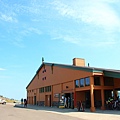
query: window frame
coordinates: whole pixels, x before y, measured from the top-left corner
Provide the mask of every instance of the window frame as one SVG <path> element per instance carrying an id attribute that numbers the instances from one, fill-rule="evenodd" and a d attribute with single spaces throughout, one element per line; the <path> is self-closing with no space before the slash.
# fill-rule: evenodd
<path id="1" fill-rule="evenodd" d="M 90 79 L 91 78 L 87 77 L 85 79 L 85 86 L 90 86 Z M 87 84 L 86 84 L 88 79 L 89 79 L 89 83 Z"/>
<path id="2" fill-rule="evenodd" d="M 79 82 L 80 86 L 81 87 L 85 87 L 85 78 L 80 78 Z M 81 85 L 81 81 L 83 81 L 83 85 Z"/>
<path id="3" fill-rule="evenodd" d="M 80 84 L 79 79 L 76 79 L 75 82 L 75 88 L 79 88 L 80 86 Z M 78 81 L 78 85 L 76 84 Z"/>
<path id="4" fill-rule="evenodd" d="M 95 86 L 101 86 L 100 76 L 94 76 L 94 84 Z M 99 81 L 97 80 L 97 78 L 99 78 Z M 96 79 L 96 80 L 95 80 Z"/>

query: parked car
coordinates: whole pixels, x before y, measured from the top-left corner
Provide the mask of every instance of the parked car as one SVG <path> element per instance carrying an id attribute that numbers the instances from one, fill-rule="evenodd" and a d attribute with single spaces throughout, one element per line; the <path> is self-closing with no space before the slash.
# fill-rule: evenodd
<path id="1" fill-rule="evenodd" d="M 0 99 L 0 104 L 6 104 L 6 100 L 2 99 Z"/>

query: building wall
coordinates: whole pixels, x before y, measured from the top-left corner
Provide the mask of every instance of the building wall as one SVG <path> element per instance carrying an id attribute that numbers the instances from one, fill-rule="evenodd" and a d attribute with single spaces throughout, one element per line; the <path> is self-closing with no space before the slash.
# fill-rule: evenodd
<path id="1" fill-rule="evenodd" d="M 73 82 L 74 83 L 73 81 L 70 81 L 68 82 L 63 83 L 62 92 L 68 93 L 73 92 L 74 86 Z"/>
<path id="2" fill-rule="evenodd" d="M 38 81 L 32 86 L 36 87 L 38 85 L 35 84 L 40 84 L 39 85 L 39 87 L 52 85 L 57 84 L 58 84 L 70 81 L 81 78 L 82 77 L 90 76 L 92 74 L 89 72 L 75 70 L 64 68 L 54 66 L 53 69 L 53 73 L 52 75 L 52 71 L 50 66 L 45 66 L 46 71 L 45 73 L 41 73 L 40 71 L 39 75 L 40 77 Z M 46 80 L 42 80 L 42 79 L 46 77 Z M 44 70 L 43 68 L 42 70 Z"/>
<path id="3" fill-rule="evenodd" d="M 35 97 L 33 96 L 36 95 L 36 99 L 38 102 L 38 104 L 43 105 L 43 101 L 45 101 L 45 95 L 49 94 L 47 93 L 39 93 L 39 88 L 47 86 L 52 86 L 52 90 L 53 91 L 49 92 L 50 93 L 52 97 L 51 98 L 53 102 L 57 102 L 59 99 L 59 98 L 54 96 L 55 94 L 62 93 L 74 92 L 75 91 L 74 86 L 74 80 L 87 77 L 90 76 L 92 76 L 92 73 L 90 72 L 77 70 L 65 68 L 60 67 L 56 66 L 53 66 L 53 70 L 51 66 L 44 66 L 46 67 L 42 67 L 38 73 L 34 78 L 30 85 L 28 86 L 27 91 L 29 91 L 27 95 L 28 95 L 28 99 L 31 95 L 31 97 Z M 36 93 L 34 92 L 32 92 L 32 90 L 36 91 Z M 36 90 L 37 88 L 37 92 Z M 41 104 L 40 102 L 41 100 Z M 30 103 L 32 103 L 31 101 Z"/>
<path id="4" fill-rule="evenodd" d="M 77 100 L 76 98 L 77 103 L 79 101 L 85 101 L 85 92 L 83 91 L 79 92 L 76 92 L 76 96 Z"/>
<path id="5" fill-rule="evenodd" d="M 114 87 L 115 89 L 119 88 L 120 90 L 120 79 L 115 78 L 117 79 L 115 79 L 114 77 Z"/>
<path id="6" fill-rule="evenodd" d="M 58 94 L 61 93 L 61 85 L 59 84 L 55 85 L 53 85 L 53 96 L 52 97 L 53 101 L 58 101 L 58 96 L 59 98 Z"/>
<path id="7" fill-rule="evenodd" d="M 96 101 L 100 101 L 101 99 L 101 90 L 95 90 L 94 93 L 95 99 Z"/>
<path id="8" fill-rule="evenodd" d="M 31 83 L 27 89 L 29 91 L 30 89 L 32 93 L 32 90 L 36 89 L 36 87 L 37 89 L 39 85 L 38 84 L 38 78 L 37 74 L 34 78 L 34 79 Z"/>
<path id="9" fill-rule="evenodd" d="M 39 97 L 40 99 L 39 89 L 36 89 L 36 100 L 38 105 L 38 101 L 40 100 Z"/>

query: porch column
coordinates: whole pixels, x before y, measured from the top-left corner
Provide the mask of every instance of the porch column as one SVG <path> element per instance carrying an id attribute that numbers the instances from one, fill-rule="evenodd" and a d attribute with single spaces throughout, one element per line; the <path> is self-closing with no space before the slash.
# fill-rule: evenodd
<path id="1" fill-rule="evenodd" d="M 101 83 L 101 96 L 102 104 L 101 109 L 104 110 L 105 110 L 105 105 L 104 100 L 105 102 L 104 93 L 104 88 L 103 90 L 104 84 L 104 80 L 102 75 L 100 79 Z"/>
<path id="2" fill-rule="evenodd" d="M 105 105 L 104 100 L 105 102 L 104 95 L 104 89 L 101 89 L 101 94 L 102 104 L 101 109 L 104 110 L 105 110 Z"/>
<path id="3" fill-rule="evenodd" d="M 94 76 L 90 77 L 90 89 L 91 101 L 91 109 L 90 107 L 91 112 L 94 112 L 95 111 L 94 102 L 94 77 L 92 77 Z"/>

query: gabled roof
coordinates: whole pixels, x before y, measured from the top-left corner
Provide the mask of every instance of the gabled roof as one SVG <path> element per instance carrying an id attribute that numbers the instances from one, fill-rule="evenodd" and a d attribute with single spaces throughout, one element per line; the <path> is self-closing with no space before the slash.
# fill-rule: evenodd
<path id="1" fill-rule="evenodd" d="M 111 77 L 120 78 L 120 70 L 110 69 L 99 68 L 93 67 L 79 66 L 70 65 L 64 64 L 50 63 L 43 62 L 36 72 L 36 74 L 35 75 L 26 88 L 27 90 L 28 87 L 34 79 L 35 77 L 42 68 L 43 67 L 47 65 L 48 66 L 57 66 L 62 68 L 66 68 L 76 70 L 81 70 L 89 72 L 94 72 L 92 73 L 96 72 L 103 73 L 105 77 L 106 76 Z"/>

